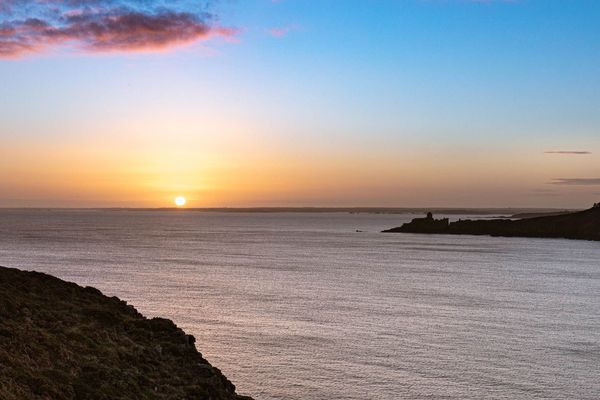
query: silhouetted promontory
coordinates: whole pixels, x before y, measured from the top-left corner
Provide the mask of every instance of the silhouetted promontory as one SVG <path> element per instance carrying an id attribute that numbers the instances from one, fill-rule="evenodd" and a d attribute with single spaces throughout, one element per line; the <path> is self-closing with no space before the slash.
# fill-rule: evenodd
<path id="1" fill-rule="evenodd" d="M 235 393 L 235 386 L 216 368 L 210 365 L 196 349 L 194 337 L 186 334 L 170 320 L 161 318 L 146 319 L 131 306 L 115 297 L 109 298 L 96 289 L 89 287 L 84 288 L 44 274 L 0 267 L 0 400 L 40 399 L 65 400 L 130 400 L 171 399 L 252 400 Z"/>
<path id="2" fill-rule="evenodd" d="M 390 229 L 382 232 L 401 233 L 447 234 L 462 235 L 484 235 L 514 237 L 559 238 L 600 241 L 600 202 L 590 209 L 583 211 L 531 218 L 516 219 L 462 220 L 451 222 L 447 219 L 434 219 L 430 212 L 426 218 L 417 218 L 399 227 Z"/>

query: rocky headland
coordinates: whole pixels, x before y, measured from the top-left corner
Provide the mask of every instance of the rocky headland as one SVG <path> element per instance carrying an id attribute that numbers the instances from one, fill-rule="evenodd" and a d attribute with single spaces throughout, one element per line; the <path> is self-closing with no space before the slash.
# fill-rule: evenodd
<path id="1" fill-rule="evenodd" d="M 446 234 L 459 235 L 483 235 L 511 237 L 559 238 L 585 240 L 600 241 L 600 202 L 587 210 L 576 212 L 517 219 L 498 219 L 462 220 L 451 222 L 447 219 L 434 219 L 432 214 L 428 213 L 427 217 L 414 219 L 410 222 L 398 227 L 383 231 L 383 232 L 398 233 Z"/>
<path id="2" fill-rule="evenodd" d="M 28 272 L 0 267 L 0 400 L 44 399 L 61 400 L 169 399 L 252 400 L 236 394 L 235 387 L 217 368 L 210 365 L 196 349 L 194 337 L 185 333 L 170 320 L 161 318 L 147 319 L 131 306 L 115 297 L 107 297 L 95 288 L 79 286 L 42 273 Z"/>

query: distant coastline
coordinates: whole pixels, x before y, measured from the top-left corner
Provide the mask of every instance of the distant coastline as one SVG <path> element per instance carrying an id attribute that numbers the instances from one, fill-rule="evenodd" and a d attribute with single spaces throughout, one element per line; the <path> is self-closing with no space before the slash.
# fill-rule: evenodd
<path id="1" fill-rule="evenodd" d="M 516 218 L 520 214 L 552 214 L 567 213 L 579 210 L 571 210 L 548 208 L 467 208 L 441 207 L 435 208 L 417 207 L 413 208 L 409 207 L 224 207 L 202 208 L 179 208 L 175 207 L 147 208 L 105 207 L 71 208 L 36 207 L 23 208 L 5 207 L 0 210 L 54 211 L 114 211 L 155 212 L 159 211 L 178 212 L 210 212 L 233 213 L 345 213 L 368 214 L 423 214 L 430 211 L 435 214 L 452 215 L 471 215 L 510 216 L 506 218 Z"/>
<path id="2" fill-rule="evenodd" d="M 386 233 L 409 233 L 432 234 L 467 235 L 480 235 L 512 237 L 555 238 L 600 241 L 600 203 L 596 203 L 591 209 L 577 212 L 548 214 L 539 217 L 533 213 L 522 219 L 506 219 L 460 220 L 450 223 L 448 218 L 435 219 L 430 211 L 425 218 L 416 218 L 402 226 L 382 231 Z"/>

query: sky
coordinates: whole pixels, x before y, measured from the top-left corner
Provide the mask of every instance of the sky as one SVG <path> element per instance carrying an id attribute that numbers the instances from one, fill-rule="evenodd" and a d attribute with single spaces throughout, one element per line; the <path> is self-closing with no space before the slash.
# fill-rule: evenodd
<path id="1" fill-rule="evenodd" d="M 185 196 L 190 207 L 311 206 L 458 207 L 586 207 L 600 200 L 600 4 L 598 0 L 277 0 L 171 1 L 149 0 L 0 0 L 0 207 L 171 207 L 174 197 Z"/>

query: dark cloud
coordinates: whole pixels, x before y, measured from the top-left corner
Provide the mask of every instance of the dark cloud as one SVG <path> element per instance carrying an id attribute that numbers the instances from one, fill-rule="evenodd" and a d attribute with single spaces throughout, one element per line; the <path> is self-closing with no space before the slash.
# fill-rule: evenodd
<path id="1" fill-rule="evenodd" d="M 216 35 L 223 36 L 232 36 L 237 32 L 233 29 L 220 27 L 215 24 L 216 17 L 201 8 L 195 10 L 184 7 L 185 3 L 176 1 L 166 3 L 150 0 L 133 2 L 110 0 L 41 0 L 27 1 L 17 0 L 7 1 L 0 0 L 0 58 L 18 57 L 24 54 L 44 51 L 51 47 L 62 45 L 72 45 L 94 52 L 157 50 L 207 39 Z M 28 17 L 19 19 L 18 15 L 25 10 Z M 169 9 L 163 5 L 169 4 Z"/>
<path id="2" fill-rule="evenodd" d="M 546 151 L 543 153 L 548 154 L 553 154 L 572 155 L 587 155 L 592 154 L 591 152 L 587 151 L 571 151 L 559 150 L 556 150 L 552 151 Z"/>
<path id="3" fill-rule="evenodd" d="M 600 185 L 600 178 L 555 178 L 549 183 L 556 185 L 578 185 L 585 186 L 596 185 Z"/>

